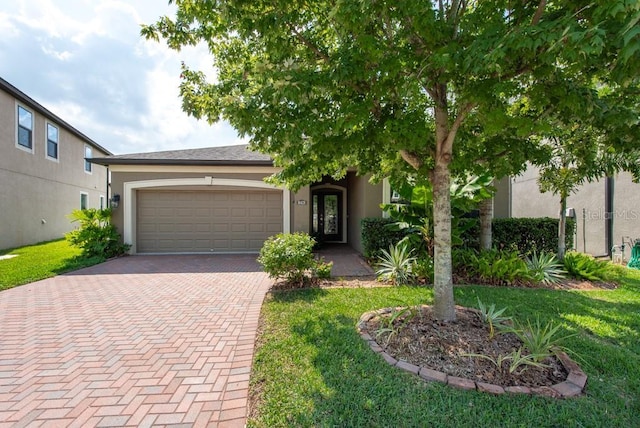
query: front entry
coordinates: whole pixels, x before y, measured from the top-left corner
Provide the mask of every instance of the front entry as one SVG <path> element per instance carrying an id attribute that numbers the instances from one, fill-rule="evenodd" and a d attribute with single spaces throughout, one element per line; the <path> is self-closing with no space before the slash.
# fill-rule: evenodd
<path id="1" fill-rule="evenodd" d="M 312 224 L 312 235 L 319 243 L 324 242 L 343 242 L 343 191 L 334 189 L 320 189 L 312 191 L 312 208 L 311 212 L 312 216 L 311 222 Z"/>

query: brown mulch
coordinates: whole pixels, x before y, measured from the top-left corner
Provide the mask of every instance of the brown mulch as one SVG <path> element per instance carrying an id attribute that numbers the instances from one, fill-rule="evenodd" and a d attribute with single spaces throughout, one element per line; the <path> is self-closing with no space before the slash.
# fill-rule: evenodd
<path id="1" fill-rule="evenodd" d="M 497 362 L 499 356 L 504 356 L 521 347 L 520 341 L 513 333 L 495 334 L 493 338 L 489 338 L 489 328 L 481 319 L 476 310 L 456 306 L 457 321 L 452 323 L 444 323 L 434 320 L 431 307 L 424 306 L 417 309 L 415 315 L 393 334 L 383 333 L 377 336 L 376 341 L 389 354 L 398 360 L 403 360 L 415 365 L 440 371 L 450 375 L 502 386 L 525 386 L 530 387 L 551 386 L 566 380 L 568 373 L 556 357 L 549 357 L 542 361 L 545 367 L 521 366 L 511 373 L 509 369 L 509 361 L 503 362 L 501 368 L 489 359 L 467 355 L 472 354 L 488 356 Z M 374 338 L 383 321 L 382 317 L 389 317 L 389 314 L 374 317 L 366 323 L 366 330 Z M 403 320 L 399 318 L 397 324 L 404 324 Z"/>

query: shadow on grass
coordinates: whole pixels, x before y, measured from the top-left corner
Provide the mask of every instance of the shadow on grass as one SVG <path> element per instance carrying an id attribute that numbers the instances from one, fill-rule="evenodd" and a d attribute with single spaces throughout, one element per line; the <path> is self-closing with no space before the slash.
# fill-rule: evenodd
<path id="1" fill-rule="evenodd" d="M 591 379 L 585 396 L 569 400 L 558 400 L 518 395 L 493 396 L 488 394 L 460 391 L 443 385 L 425 383 L 420 379 L 390 366 L 361 339 L 354 328 L 359 314 L 376 307 L 393 306 L 399 295 L 410 301 L 417 300 L 419 290 L 403 289 L 337 290 L 308 290 L 273 294 L 275 302 L 283 304 L 278 310 L 285 311 L 288 304 L 294 304 L 288 329 L 295 343 L 302 343 L 306 358 L 299 364 L 309 364 L 312 375 L 308 378 L 300 374 L 287 382 L 286 389 L 288 395 L 304 399 L 305 405 L 283 403 L 286 415 L 284 420 L 270 420 L 266 426 L 489 426 L 640 426 L 640 409 L 638 401 L 640 394 L 640 363 L 636 349 L 626 344 L 637 339 L 637 330 L 624 329 L 605 341 L 594 339 L 579 322 L 571 319 L 571 314 L 597 319 L 602 312 L 611 314 L 601 321 L 609 326 L 625 319 L 634 329 L 640 321 L 630 319 L 640 308 L 637 303 L 609 302 L 578 293 L 544 290 L 466 287 L 455 291 L 460 305 L 475 306 L 477 295 L 486 303 L 508 306 L 512 314 L 523 320 L 539 314 L 542 321 L 559 317 L 568 329 L 576 329 L 580 334 L 572 340 L 571 347 L 588 361 Z"/>
<path id="2" fill-rule="evenodd" d="M 96 265 L 104 262 L 106 258 L 100 257 L 87 257 L 80 255 L 65 260 L 63 264 L 55 269 L 51 271 L 57 275 L 64 274 L 84 268 Z"/>

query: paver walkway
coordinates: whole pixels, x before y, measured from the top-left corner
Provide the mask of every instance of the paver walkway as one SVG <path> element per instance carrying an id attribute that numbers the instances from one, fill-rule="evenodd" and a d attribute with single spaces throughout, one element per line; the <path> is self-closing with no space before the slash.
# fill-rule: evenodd
<path id="1" fill-rule="evenodd" d="M 125 426 L 244 426 L 246 418 L 249 378 L 260 307 L 271 282 L 255 261 L 255 256 L 207 256 L 137 256 L 122 258 L 83 270 L 0 292 L 0 427 L 45 426 L 54 427 Z"/>
<path id="2" fill-rule="evenodd" d="M 319 250 L 315 252 L 317 257 L 321 257 L 326 261 L 332 261 L 333 265 L 331 273 L 333 277 L 364 277 L 375 276 L 375 272 L 365 261 L 361 255 L 350 246 L 346 244 L 324 244 Z"/>

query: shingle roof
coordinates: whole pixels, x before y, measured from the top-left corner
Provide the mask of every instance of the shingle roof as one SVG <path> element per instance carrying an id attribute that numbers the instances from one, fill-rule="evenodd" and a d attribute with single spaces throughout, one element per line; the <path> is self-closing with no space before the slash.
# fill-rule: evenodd
<path id="1" fill-rule="evenodd" d="M 91 159 L 91 162 L 104 165 L 144 164 L 149 165 L 269 165 L 273 165 L 272 159 L 267 155 L 249 150 L 248 145 L 234 145 L 228 146 L 203 148 L 128 154 L 96 158 Z"/>

